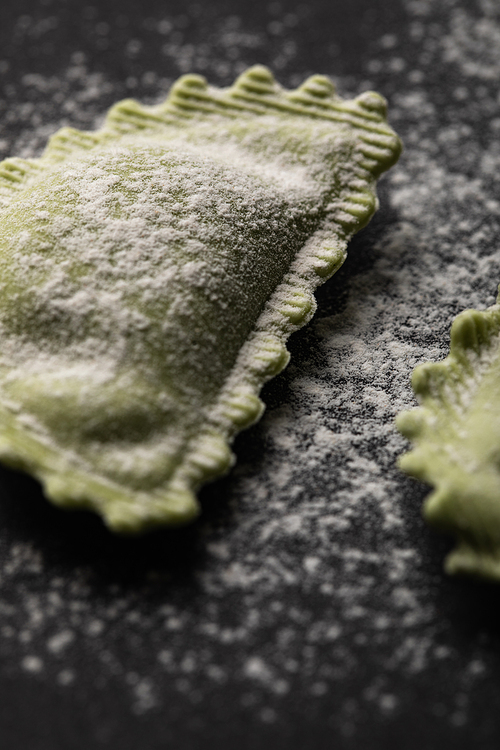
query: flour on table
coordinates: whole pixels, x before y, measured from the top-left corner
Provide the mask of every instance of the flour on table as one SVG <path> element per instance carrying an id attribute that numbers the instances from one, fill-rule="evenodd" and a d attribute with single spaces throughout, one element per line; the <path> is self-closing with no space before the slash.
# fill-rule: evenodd
<path id="1" fill-rule="evenodd" d="M 469 722 L 474 689 L 489 679 L 490 668 L 477 653 L 474 639 L 461 639 L 437 603 L 441 574 L 428 555 L 436 540 L 416 519 L 425 492 L 397 473 L 395 459 L 407 446 L 392 424 L 396 413 L 414 403 L 409 381 L 414 365 L 446 356 L 451 319 L 465 307 L 485 308 L 494 302 L 500 270 L 494 239 L 499 233 L 498 179 L 500 114 L 497 99 L 500 17 L 495 3 L 445 3 L 405 0 L 410 36 L 394 34 L 373 40 L 366 55 L 365 81 L 339 81 L 339 88 L 375 87 L 389 98 L 392 125 L 402 134 L 406 149 L 399 166 L 385 180 L 380 194 L 385 218 L 356 243 L 344 276 L 321 293 L 318 317 L 295 342 L 292 363 L 272 392 L 272 401 L 262 423 L 238 442 L 239 466 L 231 480 L 209 490 L 205 500 L 215 502 L 219 491 L 229 494 L 228 511 L 207 522 L 202 532 L 204 557 L 182 581 L 173 571 L 153 568 L 132 585 L 108 580 L 103 594 L 91 564 L 60 572 L 40 546 L 24 539 L 12 543 L 2 530 L 2 656 L 11 667 L 49 684 L 68 669 L 75 679 L 59 681 L 60 690 L 72 691 L 85 679 L 80 661 L 100 675 L 101 685 L 120 685 L 135 712 L 164 712 L 175 695 L 189 721 L 203 701 L 224 712 L 217 701 L 230 684 L 243 713 L 266 723 L 286 721 L 287 695 L 300 694 L 313 714 L 327 703 L 335 708 L 331 725 L 350 737 L 367 715 L 396 717 L 404 701 L 415 696 L 412 685 L 431 670 L 437 685 L 450 686 L 431 709 L 447 726 L 461 728 Z M 3 104 L 2 115 L 8 113 L 0 139 L 8 153 L 38 154 L 48 135 L 63 124 L 91 128 L 123 90 L 76 54 L 70 68 L 54 80 L 36 74 L 14 85 L 21 105 Z M 271 16 L 272 30 L 245 29 L 235 16 L 221 21 L 204 48 L 190 44 L 189 33 L 170 18 L 149 23 L 163 48 L 170 79 L 137 77 L 127 83 L 135 95 L 154 91 L 160 101 L 180 67 L 229 78 L 252 62 L 261 45 L 275 38 L 282 82 L 294 85 L 301 38 L 296 25 Z M 434 62 L 444 63 L 456 83 L 443 103 L 434 74 Z M 76 637 L 59 653 L 49 650 L 46 643 L 67 629 Z M 356 677 L 368 658 L 377 674 L 360 694 Z M 412 67 L 400 64 L 403 45 L 411 45 Z M 44 96 L 45 104 L 35 107 L 29 99 L 33 91 Z M 483 633 L 481 644 L 488 649 L 490 635 Z M 22 631 L 31 635 L 31 642 L 19 638 Z"/>

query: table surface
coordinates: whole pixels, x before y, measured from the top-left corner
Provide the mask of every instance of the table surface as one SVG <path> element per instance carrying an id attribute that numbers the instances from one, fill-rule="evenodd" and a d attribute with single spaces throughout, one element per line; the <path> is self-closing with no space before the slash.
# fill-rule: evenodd
<path id="1" fill-rule="evenodd" d="M 221 747 L 262 750 L 422 748 L 497 748 L 500 741 L 499 587 L 445 576 L 441 564 L 452 543 L 425 526 L 419 511 L 429 489 L 399 473 L 395 460 L 409 446 L 393 427 L 395 414 L 414 403 L 409 380 L 415 364 L 447 356 L 450 322 L 462 309 L 492 305 L 500 277 L 498 247 L 500 157 L 499 134 L 500 8 L 493 0 L 433 2 L 429 0 L 321 0 L 248 3 L 108 0 L 88 4 L 58 0 L 3 2 L 0 11 L 0 155 L 39 155 L 48 137 L 62 124 L 94 129 L 111 103 L 130 95 L 146 103 L 159 101 L 179 74 L 196 71 L 218 85 L 228 85 L 247 65 L 268 64 L 285 86 L 295 86 L 314 71 L 330 75 L 343 96 L 374 88 L 388 98 L 391 123 L 406 144 L 400 163 L 379 183 L 380 209 L 369 226 L 353 239 L 345 265 L 318 293 L 318 311 L 312 324 L 291 338 L 292 364 L 262 392 L 267 408 L 263 421 L 236 439 L 237 468 L 201 492 L 202 518 L 190 527 L 131 540 L 116 538 L 92 514 L 62 512 L 49 504 L 31 478 L 6 469 L 0 472 L 0 733 L 4 750 L 190 749 Z"/>

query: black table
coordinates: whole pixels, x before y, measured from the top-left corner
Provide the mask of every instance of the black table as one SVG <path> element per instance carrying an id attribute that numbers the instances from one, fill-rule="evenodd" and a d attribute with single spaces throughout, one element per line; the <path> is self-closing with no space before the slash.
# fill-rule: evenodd
<path id="1" fill-rule="evenodd" d="M 500 277 L 498 237 L 500 10 L 496 2 L 338 0 L 297 2 L 210 3 L 100 0 L 91 5 L 63 0 L 3 0 L 0 10 L 0 154 L 37 156 L 50 134 L 63 124 L 92 129 L 112 103 L 129 95 L 148 103 L 158 101 L 182 72 L 197 71 L 217 85 L 228 85 L 248 64 L 268 64 L 285 86 L 295 86 L 314 71 L 331 75 L 343 96 L 374 88 L 389 98 L 391 123 L 406 144 L 401 161 L 379 184 L 381 207 L 370 225 L 353 240 L 346 265 L 318 293 L 319 310 L 312 324 L 291 338 L 292 365 L 263 390 L 268 410 L 260 423 L 236 439 L 237 469 L 201 492 L 204 514 L 192 527 L 130 540 L 113 537 L 93 515 L 63 513 L 46 502 L 34 480 L 6 469 L 0 473 L 0 743 L 4 750 L 189 749 L 220 747 L 264 750 L 422 748 L 497 748 L 500 742 L 499 592 L 497 586 L 447 578 L 441 566 L 451 542 L 426 528 L 419 511 L 428 489 L 399 473 L 395 460 L 408 446 L 392 425 L 397 412 L 414 404 L 409 379 L 416 363 L 445 357 L 451 320 L 461 309 L 492 305 Z"/>

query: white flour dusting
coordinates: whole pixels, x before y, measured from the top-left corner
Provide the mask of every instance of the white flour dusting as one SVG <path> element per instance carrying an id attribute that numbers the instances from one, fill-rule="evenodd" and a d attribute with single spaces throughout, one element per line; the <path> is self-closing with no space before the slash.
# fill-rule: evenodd
<path id="1" fill-rule="evenodd" d="M 461 638 L 441 605 L 443 582 L 434 545 L 443 546 L 416 518 L 425 491 L 399 474 L 394 463 L 406 444 L 392 426 L 396 413 L 414 403 L 408 379 L 415 364 L 447 355 L 450 322 L 461 309 L 492 305 L 500 275 L 500 260 L 495 247 L 500 215 L 498 197 L 500 108 L 496 83 L 500 66 L 500 13 L 495 3 L 478 2 L 467 10 L 458 3 L 405 0 L 409 34 L 385 33 L 368 47 L 363 81 L 339 80 L 339 87 L 373 86 L 390 98 L 390 122 L 403 138 L 407 151 L 382 186 L 383 213 L 364 237 L 355 241 L 346 268 L 321 292 L 318 316 L 292 344 L 292 365 L 269 391 L 270 407 L 262 423 L 238 441 L 239 465 L 231 477 L 204 493 L 207 507 L 227 497 L 223 512 L 210 511 L 201 526 L 203 556 L 182 575 L 174 566 L 155 565 L 128 583 L 113 571 L 100 577 L 89 554 L 84 564 L 60 568 L 42 544 L 2 533 L 1 653 L 8 667 L 69 692 L 95 673 L 95 691 L 119 685 L 134 713 L 162 713 L 176 700 L 190 720 L 202 702 L 224 717 L 223 698 L 229 688 L 240 713 L 269 725 L 287 719 L 287 696 L 300 694 L 313 717 L 327 704 L 332 706 L 332 727 L 350 737 L 367 715 L 396 719 L 404 704 L 416 700 L 419 677 L 431 672 L 443 695 L 433 698 L 427 710 L 449 727 L 461 728 L 473 719 L 474 688 L 487 682 L 491 670 L 476 650 L 488 647 L 488 639 Z M 177 74 L 193 70 L 219 80 L 231 79 L 259 57 L 259 51 L 275 41 L 274 59 L 267 61 L 285 85 L 296 85 L 304 76 L 296 74 L 301 41 L 296 13 L 270 18 L 268 29 L 248 30 L 237 16 L 219 20 L 204 43 L 193 43 L 181 18 L 148 19 L 144 27 L 161 45 L 168 75 L 150 70 L 126 80 L 127 91 L 161 99 Z M 48 136 L 63 124 L 92 128 L 110 103 L 126 93 L 121 85 L 94 71 L 83 54 L 75 52 L 71 65 L 56 78 L 34 72 L 8 85 L 1 106 L 0 144 L 4 154 L 38 155 Z M 25 19 L 23 33 L 44 34 L 43 28 Z M 140 55 L 141 39 L 129 39 L 129 56 Z M 434 76 L 437 64 L 449 74 L 446 86 Z M 366 664 L 371 665 L 363 691 L 358 686 Z M 110 28 L 98 29 L 104 50 Z"/>

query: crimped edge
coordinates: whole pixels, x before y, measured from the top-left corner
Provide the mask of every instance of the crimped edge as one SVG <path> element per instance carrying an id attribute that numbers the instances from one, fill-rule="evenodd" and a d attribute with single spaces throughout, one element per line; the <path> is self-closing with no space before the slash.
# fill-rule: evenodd
<path id="1" fill-rule="evenodd" d="M 399 457 L 398 464 L 401 471 L 436 488 L 426 499 L 422 510 L 425 520 L 436 529 L 455 536 L 458 544 L 445 559 L 445 571 L 452 575 L 465 575 L 500 582 L 500 547 L 476 540 L 450 516 L 449 508 L 455 497 L 445 478 L 438 477 L 429 467 L 425 453 L 421 448 L 426 428 L 432 428 L 436 410 L 447 411 L 451 420 L 460 404 L 465 379 L 477 377 L 477 364 L 491 347 L 492 339 L 500 334 L 500 294 L 497 303 L 484 311 L 471 309 L 461 312 L 453 322 L 450 334 L 450 351 L 448 356 L 440 362 L 423 364 L 416 367 L 412 376 L 412 387 L 420 403 L 418 407 L 401 412 L 396 419 L 396 425 L 401 434 L 414 444 L 413 449 Z M 498 498 L 500 506 L 500 489 Z"/>
<path id="2" fill-rule="evenodd" d="M 379 95 L 370 91 L 349 102 L 336 97 L 332 82 L 324 76 L 311 76 L 295 92 L 282 89 L 265 66 L 254 66 L 241 75 L 232 87 L 220 90 L 210 87 L 201 76 L 187 75 L 176 81 L 163 105 L 147 108 L 132 100 L 125 100 L 112 107 L 101 130 L 93 133 L 64 128 L 52 137 L 42 157 L 37 160 L 8 159 L 0 164 L 0 194 L 12 198 L 12 192 L 22 189 L 43 170 L 96 147 L 138 130 L 155 131 L 203 114 L 214 114 L 234 117 L 243 112 L 261 114 L 269 111 L 298 114 L 345 124 L 354 130 L 359 140 L 354 157 L 356 161 L 348 191 L 328 206 L 329 214 L 322 227 L 306 242 L 267 304 L 208 415 L 206 429 L 188 442 L 184 459 L 169 481 L 165 491 L 129 492 L 122 486 L 96 476 L 63 458 L 40 439 L 26 433 L 4 407 L 0 411 L 13 435 L 0 437 L 0 459 L 5 464 L 26 470 L 42 482 L 45 493 L 54 503 L 69 508 L 92 508 L 101 514 L 109 527 L 120 533 L 138 533 L 154 526 L 186 523 L 196 516 L 200 509 L 195 493 L 202 484 L 227 472 L 235 461 L 229 446 L 237 432 L 258 420 L 265 407 L 258 395 L 265 382 L 283 369 L 290 359 L 285 343 L 291 333 L 306 324 L 315 312 L 314 290 L 332 276 L 345 259 L 348 239 L 368 222 L 377 208 L 375 184 L 377 176 L 397 161 L 402 143 L 386 122 L 386 101 Z M 36 460 L 25 447 L 27 437 Z"/>

